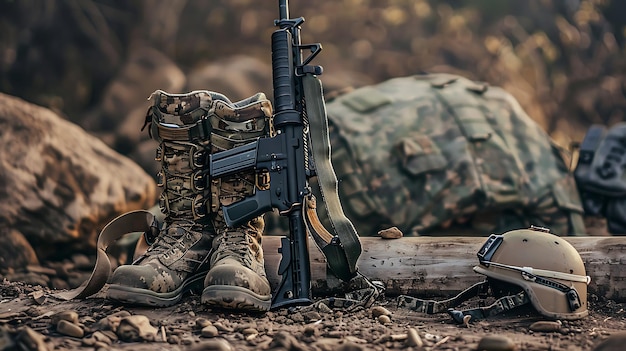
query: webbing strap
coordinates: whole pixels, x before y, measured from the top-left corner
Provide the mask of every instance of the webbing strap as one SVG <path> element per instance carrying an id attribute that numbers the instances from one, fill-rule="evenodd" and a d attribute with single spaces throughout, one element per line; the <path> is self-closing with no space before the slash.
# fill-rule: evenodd
<path id="1" fill-rule="evenodd" d="M 344 281 L 352 278 L 356 275 L 357 269 L 356 264 L 362 250 L 360 240 L 352 223 L 344 214 L 339 198 L 337 180 L 331 161 L 330 143 L 325 103 L 322 97 L 322 90 L 321 81 L 311 74 L 306 74 L 302 79 L 305 96 L 309 97 L 306 102 L 306 110 L 309 121 L 309 132 L 318 181 L 324 204 L 326 208 L 331 225 L 333 234 L 329 235 L 321 235 L 312 230 L 311 234 L 326 257 L 328 265 L 335 275 Z M 309 222 L 314 221 L 309 217 Z"/>
<path id="2" fill-rule="evenodd" d="M 126 234 L 137 232 L 148 233 L 158 229 L 158 224 L 154 215 L 148 211 L 142 210 L 128 212 L 115 218 L 104 227 L 99 236 L 97 242 L 97 256 L 94 268 L 89 279 L 78 287 L 70 290 L 53 294 L 53 296 L 63 300 L 69 300 L 77 298 L 85 298 L 97 293 L 104 287 L 111 274 L 111 261 L 106 251 L 109 246 Z"/>
<path id="3" fill-rule="evenodd" d="M 452 298 L 445 300 L 439 301 L 420 299 L 405 295 L 397 296 L 398 307 L 407 308 L 421 313 L 434 314 L 446 312 L 459 324 L 481 319 L 501 313 L 530 302 L 527 294 L 523 291 L 513 295 L 509 295 L 499 298 L 491 305 L 484 307 L 480 307 L 462 310 L 455 310 L 454 308 L 471 298 L 488 292 L 489 286 L 489 281 L 484 281 L 473 285 Z M 470 320 L 464 320 L 465 316 L 470 316 Z"/>
<path id="4" fill-rule="evenodd" d="M 489 285 L 487 281 L 482 281 L 484 282 L 477 283 L 466 289 L 454 297 L 446 300 L 438 301 L 422 299 L 417 298 L 405 295 L 401 295 L 397 297 L 398 307 L 407 308 L 417 312 L 429 314 L 435 314 L 445 312 L 449 309 L 457 306 L 469 299 L 487 291 Z"/>
<path id="5" fill-rule="evenodd" d="M 530 302 L 530 301 L 526 293 L 523 291 L 517 294 L 504 296 L 498 299 L 492 304 L 489 306 L 463 310 L 458 310 L 450 309 L 446 312 L 459 324 L 477 320 L 496 315 L 501 313 L 526 304 Z M 470 319 L 464 321 L 465 316 L 470 316 Z"/>

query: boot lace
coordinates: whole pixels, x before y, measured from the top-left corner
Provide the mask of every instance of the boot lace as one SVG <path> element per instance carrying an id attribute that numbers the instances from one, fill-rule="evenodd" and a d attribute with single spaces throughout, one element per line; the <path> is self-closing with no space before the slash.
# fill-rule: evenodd
<path id="1" fill-rule="evenodd" d="M 229 232 L 225 230 L 218 238 L 218 244 L 215 252 L 214 263 L 224 258 L 233 258 L 239 261 L 248 267 L 252 267 L 252 254 L 250 251 L 250 240 L 249 235 L 238 231 Z"/>

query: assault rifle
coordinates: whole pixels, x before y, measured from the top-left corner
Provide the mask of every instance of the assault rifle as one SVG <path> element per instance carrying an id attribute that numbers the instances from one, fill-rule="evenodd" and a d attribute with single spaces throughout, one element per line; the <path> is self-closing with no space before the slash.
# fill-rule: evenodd
<path id="1" fill-rule="evenodd" d="M 282 237 L 280 252 L 282 257 L 278 270 L 283 279 L 273 295 L 272 308 L 290 305 L 311 304 L 311 279 L 307 231 L 325 255 L 329 267 L 336 276 L 347 281 L 356 275 L 356 262 L 361 252 L 360 242 L 352 224 L 344 215 L 337 194 L 337 180 L 330 162 L 330 152 L 327 119 L 321 84 L 317 76 L 323 73 L 322 66 L 308 65 L 322 50 L 320 43 L 301 45 L 300 31 L 305 18 L 289 18 L 288 0 L 279 0 L 279 19 L 274 21 L 278 29 L 271 36 L 274 104 L 273 124 L 275 131 L 251 143 L 210 155 L 210 177 L 220 177 L 251 169 L 256 170 L 258 180 L 254 195 L 222 208 L 227 226 L 237 226 L 274 208 L 289 219 L 289 237 Z M 309 178 L 316 176 L 332 226 L 332 234 L 323 228 L 315 212 L 315 199 L 309 186 Z M 303 52 L 309 51 L 308 56 L 304 57 Z"/>

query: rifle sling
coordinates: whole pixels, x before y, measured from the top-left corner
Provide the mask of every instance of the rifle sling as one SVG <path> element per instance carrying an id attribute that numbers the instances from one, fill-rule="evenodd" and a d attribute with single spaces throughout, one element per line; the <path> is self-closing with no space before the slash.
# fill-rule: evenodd
<path id="1" fill-rule="evenodd" d="M 315 211 L 306 211 L 307 228 L 324 254 L 329 267 L 337 277 L 343 280 L 348 280 L 354 277 L 357 271 L 356 264 L 362 250 L 360 240 L 352 223 L 344 214 L 339 198 L 337 180 L 331 161 L 331 152 L 325 103 L 322 97 L 322 86 L 320 80 L 312 74 L 306 73 L 302 79 L 304 94 L 307 98 L 306 103 L 306 112 L 309 122 L 309 131 L 311 146 L 315 163 L 318 182 L 323 202 L 326 208 L 331 225 L 333 234 L 316 232 L 317 225 L 313 226 L 308 223 L 319 223 Z"/>

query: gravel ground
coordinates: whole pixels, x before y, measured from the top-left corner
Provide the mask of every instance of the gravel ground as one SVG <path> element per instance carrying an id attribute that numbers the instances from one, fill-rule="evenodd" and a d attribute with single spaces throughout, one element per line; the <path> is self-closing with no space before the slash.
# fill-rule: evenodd
<path id="1" fill-rule="evenodd" d="M 199 296 L 187 295 L 179 304 L 166 308 L 146 308 L 122 306 L 99 297 L 75 301 L 60 301 L 50 295 L 55 291 L 45 287 L 4 279 L 0 284 L 0 350 L 271 350 L 514 350 L 622 350 L 626 340 L 626 304 L 600 300 L 591 295 L 589 300 L 590 316 L 580 321 L 548 321 L 530 310 L 517 309 L 497 317 L 466 325 L 455 325 L 447 315 L 431 316 L 397 308 L 393 297 L 381 297 L 370 307 L 349 311 L 342 310 L 284 309 L 257 315 L 214 310 L 202 305 Z M 607 346 L 610 341 L 616 342 L 616 347 Z"/>

